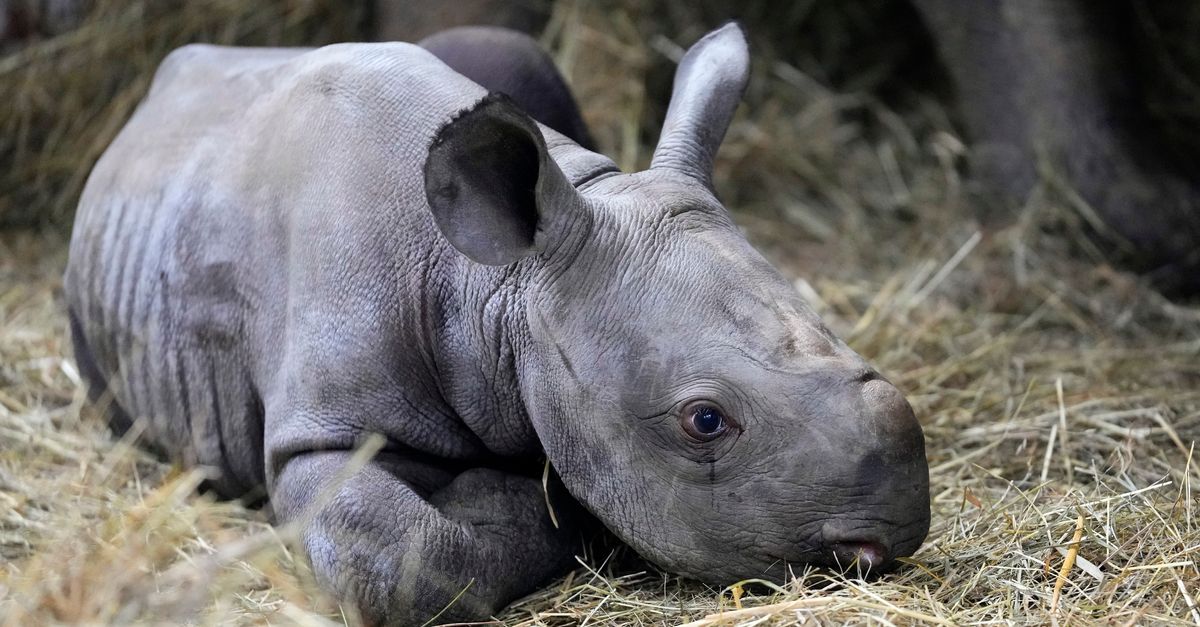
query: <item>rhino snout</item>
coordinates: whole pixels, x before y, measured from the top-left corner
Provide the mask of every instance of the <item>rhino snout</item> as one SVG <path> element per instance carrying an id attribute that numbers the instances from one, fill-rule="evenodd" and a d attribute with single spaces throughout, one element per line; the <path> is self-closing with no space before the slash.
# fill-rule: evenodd
<path id="1" fill-rule="evenodd" d="M 897 566 L 896 558 L 912 555 L 924 540 L 928 526 L 927 518 L 925 521 L 912 521 L 909 525 L 897 526 L 890 523 L 854 523 L 843 520 L 826 522 L 822 530 L 822 541 L 816 563 L 852 575 L 864 576 L 882 574 Z"/>
<path id="2" fill-rule="evenodd" d="M 865 432 L 866 444 L 877 449 L 884 462 L 889 465 L 902 465 L 915 464 L 925 466 L 924 436 L 923 432 L 910 404 L 896 387 L 882 378 L 874 378 L 863 383 L 861 393 L 865 408 Z"/>
<path id="3" fill-rule="evenodd" d="M 882 573 L 894 566 L 896 558 L 913 554 L 925 539 L 930 520 L 928 468 L 922 429 L 909 403 L 895 386 L 876 375 L 860 378 L 861 414 L 856 426 L 848 431 L 843 430 L 841 436 L 849 440 L 843 447 L 840 463 L 847 493 L 856 495 L 843 504 L 843 510 L 822 526 L 819 563 L 850 573 Z"/>

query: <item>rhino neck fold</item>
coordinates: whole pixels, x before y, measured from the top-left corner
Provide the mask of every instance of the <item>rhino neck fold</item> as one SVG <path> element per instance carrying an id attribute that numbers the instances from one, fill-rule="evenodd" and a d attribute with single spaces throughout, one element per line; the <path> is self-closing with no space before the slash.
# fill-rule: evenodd
<path id="1" fill-rule="evenodd" d="M 440 381 L 441 393 L 446 403 L 491 453 L 503 456 L 538 454 L 545 444 L 536 432 L 529 413 L 542 406 L 528 395 L 544 393 L 548 373 L 541 372 L 533 348 L 530 330 L 530 302 L 536 302 L 536 291 L 551 283 L 575 259 L 592 230 L 591 208 L 581 205 L 571 218 L 555 224 L 546 251 L 507 266 L 488 266 L 476 263 L 450 249 L 438 260 L 439 271 L 432 274 L 442 277 L 444 284 L 426 286 L 422 293 L 432 297 L 425 306 L 441 324 L 427 327 L 426 331 L 432 339 L 434 380 Z M 573 141 L 543 126 L 542 131 L 552 158 L 573 186 L 578 188 L 620 172 L 610 159 L 580 147 Z"/>
<path id="2" fill-rule="evenodd" d="M 442 283 L 425 292 L 434 297 L 427 302 L 428 320 L 438 321 L 425 329 L 431 338 L 433 376 L 446 405 L 479 439 L 489 453 L 505 457 L 523 456 L 540 449 L 520 395 L 516 370 L 521 348 L 515 340 L 513 326 L 523 324 L 523 294 L 526 286 L 524 263 L 501 267 L 484 266 L 471 261 L 453 250 L 448 250 L 442 260 Z"/>

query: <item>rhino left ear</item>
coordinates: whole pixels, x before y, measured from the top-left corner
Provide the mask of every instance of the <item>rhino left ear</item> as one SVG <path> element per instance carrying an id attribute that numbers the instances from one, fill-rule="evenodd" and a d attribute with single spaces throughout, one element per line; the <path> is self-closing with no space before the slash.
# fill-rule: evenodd
<path id="1" fill-rule="evenodd" d="M 533 120 L 502 94 L 489 95 L 442 127 L 430 147 L 424 170 L 425 194 L 436 224 L 447 239 L 457 250 L 476 262 L 489 265 L 507 265 L 527 256 L 547 251 L 570 222 L 567 215 L 580 209 L 579 195 L 549 155 L 542 134 Z"/>
<path id="2" fill-rule="evenodd" d="M 651 167 L 680 171 L 710 187 L 713 160 L 747 85 L 749 73 L 749 52 L 744 32 L 736 22 L 730 22 L 704 36 L 689 49 L 680 62 L 675 75 L 672 94 L 659 142 L 654 152 Z"/>

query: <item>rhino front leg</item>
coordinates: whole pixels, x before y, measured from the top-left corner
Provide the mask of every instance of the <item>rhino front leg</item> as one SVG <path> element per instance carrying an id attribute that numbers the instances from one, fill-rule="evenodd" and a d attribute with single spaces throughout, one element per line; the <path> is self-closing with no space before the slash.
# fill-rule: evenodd
<path id="1" fill-rule="evenodd" d="M 429 465 L 407 461 L 383 453 L 335 489 L 303 532 L 303 542 L 319 581 L 346 601 L 355 605 L 369 624 L 421 625 L 436 616 L 439 623 L 482 619 L 494 614 L 516 598 L 569 569 L 579 535 L 565 526 L 557 530 L 550 520 L 539 480 L 488 469 L 471 469 L 455 476 Z M 298 520 L 317 502 L 324 488 L 348 463 L 352 454 L 345 451 L 317 451 L 293 457 L 279 475 L 273 499 L 281 521 Z"/>

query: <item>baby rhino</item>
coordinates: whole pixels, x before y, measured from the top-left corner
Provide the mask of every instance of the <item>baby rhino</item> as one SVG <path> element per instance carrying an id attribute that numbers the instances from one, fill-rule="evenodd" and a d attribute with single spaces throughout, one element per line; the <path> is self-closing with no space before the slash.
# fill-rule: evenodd
<path id="1" fill-rule="evenodd" d="M 593 518 L 661 568 L 722 586 L 745 578 L 784 579 L 791 566 L 809 563 L 882 569 L 920 546 L 929 525 L 928 476 L 921 428 L 902 394 L 826 328 L 779 273 L 750 246 L 712 192 L 711 163 L 747 82 L 748 52 L 742 31 L 731 23 L 700 39 L 680 62 L 664 129 L 649 170 L 627 174 L 411 44 L 347 44 L 306 51 L 188 46 L 165 60 L 144 103 L 94 168 L 81 201 L 65 281 L 79 366 L 119 430 L 137 424 L 147 443 L 183 463 L 208 467 L 216 492 L 233 497 L 264 488 L 279 520 L 303 525 L 303 544 L 319 580 L 372 622 L 411 623 L 481 619 L 571 567 L 581 530 Z M 366 464 L 343 473 L 355 450 L 373 433 L 385 444 Z M 571 496 L 542 491 L 543 456 Z"/>

